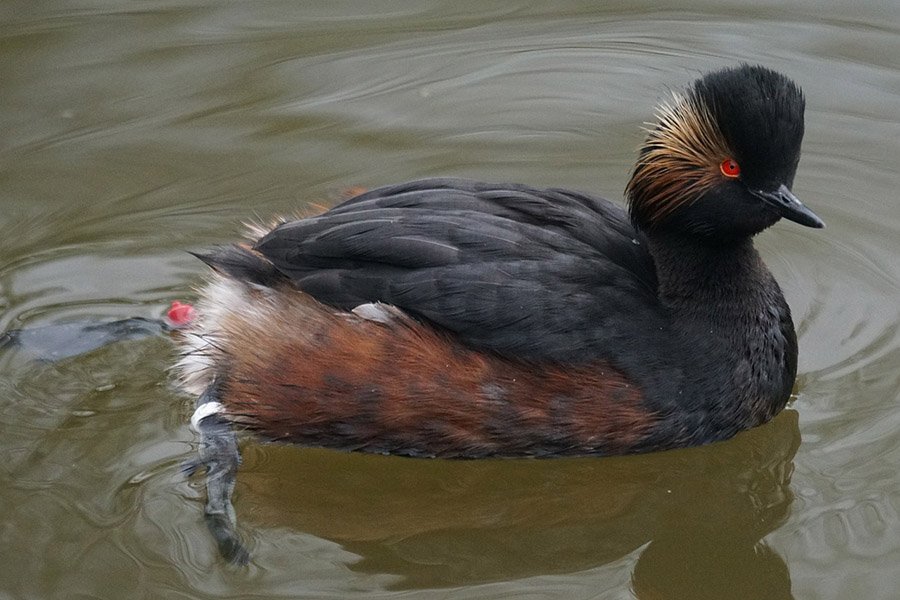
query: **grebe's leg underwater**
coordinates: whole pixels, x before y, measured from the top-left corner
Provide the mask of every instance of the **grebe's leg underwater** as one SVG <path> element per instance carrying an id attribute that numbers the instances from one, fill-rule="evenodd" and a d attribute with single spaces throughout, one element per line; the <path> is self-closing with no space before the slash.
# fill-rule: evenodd
<path id="1" fill-rule="evenodd" d="M 237 471 L 241 461 L 235 432 L 230 421 L 221 414 L 222 405 L 219 401 L 219 383 L 214 380 L 197 399 L 196 408 L 190 423 L 199 435 L 199 457 L 185 466 L 185 470 L 189 475 L 203 467 L 206 471 L 207 500 L 204 513 L 208 528 L 216 541 L 220 553 L 230 562 L 242 565 L 249 563 L 249 554 L 241 542 L 236 530 L 236 516 L 231 500 L 235 484 Z"/>
<path id="2" fill-rule="evenodd" d="M 194 317 L 194 308 L 189 304 L 174 301 L 165 319 L 157 318 L 134 317 L 108 322 L 99 322 L 92 320 L 47 325 L 11 330 L 0 334 L 0 350 L 13 348 L 17 348 L 32 358 L 44 362 L 52 362 L 79 356 L 121 341 L 138 339 L 170 333 L 186 326 Z"/>
<path id="3" fill-rule="evenodd" d="M 56 324 L 12 330 L 0 334 L 0 349 L 17 348 L 33 359 L 44 362 L 53 362 L 79 356 L 121 341 L 139 339 L 165 334 L 173 330 L 173 327 L 161 319 L 137 317 L 108 322 L 97 322 L 93 321 Z"/>

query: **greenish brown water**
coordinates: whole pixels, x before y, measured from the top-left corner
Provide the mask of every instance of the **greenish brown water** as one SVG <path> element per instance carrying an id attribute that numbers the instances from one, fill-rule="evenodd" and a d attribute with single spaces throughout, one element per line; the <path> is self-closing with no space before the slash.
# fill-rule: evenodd
<path id="1" fill-rule="evenodd" d="M 653 2 L 394 2 L 0 1 L 0 330 L 85 319 L 159 315 L 172 299 L 190 299 L 205 269 L 184 251 L 233 240 L 245 219 L 267 217 L 331 199 L 345 186 L 372 186 L 428 176 L 449 175 L 572 187 L 620 198 L 641 134 L 657 100 L 706 70 L 739 61 L 761 62 L 791 75 L 807 92 L 807 135 L 795 192 L 829 223 L 823 232 L 783 223 L 760 237 L 758 244 L 792 304 L 801 342 L 799 396 L 776 421 L 724 443 L 686 451 L 613 459 L 448 462 L 351 455 L 245 442 L 235 502 L 254 561 L 246 570 L 229 567 L 218 558 L 202 519 L 203 488 L 179 471 L 196 443 L 186 423 L 191 401 L 171 388 L 166 371 L 173 354 L 166 338 L 128 341 L 58 363 L 37 362 L 23 352 L 0 353 L 0 598 L 773 598 L 894 599 L 900 597 L 900 141 L 900 5 L 886 0 L 854 3 L 691 1 L 678 10 L 661 10 Z"/>

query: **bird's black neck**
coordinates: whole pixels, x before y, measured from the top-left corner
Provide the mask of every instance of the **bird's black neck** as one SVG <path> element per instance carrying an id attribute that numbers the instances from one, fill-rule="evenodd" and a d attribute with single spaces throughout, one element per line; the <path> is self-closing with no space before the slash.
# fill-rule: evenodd
<path id="1" fill-rule="evenodd" d="M 760 293 L 765 293 L 774 282 L 749 238 L 721 243 L 713 243 L 675 234 L 650 234 L 649 239 L 650 250 L 655 262 L 659 284 L 660 301 L 674 313 L 684 318 L 714 318 L 733 309 L 740 311 L 751 308 L 748 304 Z M 712 307 L 716 309 L 715 313 L 709 312 Z"/>
<path id="2" fill-rule="evenodd" d="M 796 373 L 797 345 L 789 309 L 778 285 L 756 251 L 750 238 L 724 243 L 713 243 L 675 234 L 652 233 L 649 237 L 650 249 L 656 264 L 660 303 L 669 311 L 674 333 L 690 359 L 684 367 L 682 417 L 690 420 L 685 425 L 698 428 L 704 437 L 715 431 L 727 437 L 739 430 L 765 422 L 782 409 L 788 398 Z"/>

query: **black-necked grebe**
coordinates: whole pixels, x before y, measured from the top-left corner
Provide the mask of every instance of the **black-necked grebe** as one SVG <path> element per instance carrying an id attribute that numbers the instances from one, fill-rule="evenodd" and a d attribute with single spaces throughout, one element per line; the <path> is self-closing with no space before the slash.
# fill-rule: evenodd
<path id="1" fill-rule="evenodd" d="M 753 247 L 752 237 L 783 217 L 813 228 L 824 224 L 790 192 L 800 155 L 805 101 L 799 88 L 783 75 L 761 67 L 744 65 L 708 74 L 660 108 L 627 187 L 628 213 L 606 200 L 572 191 L 451 179 L 429 179 L 367 191 L 322 214 L 257 230 L 248 242 L 217 249 L 201 257 L 216 273 L 200 295 L 196 317 L 183 335 L 177 371 L 184 387 L 201 398 L 192 422 L 201 434 L 201 463 L 210 469 L 208 517 L 224 551 L 239 558 L 242 553 L 230 528 L 230 492 L 238 459 L 230 426 L 234 422 L 269 439 L 330 448 L 427 457 L 610 455 L 689 446 L 723 439 L 769 420 L 786 405 L 796 376 L 797 344 L 790 312 L 779 287 Z"/>

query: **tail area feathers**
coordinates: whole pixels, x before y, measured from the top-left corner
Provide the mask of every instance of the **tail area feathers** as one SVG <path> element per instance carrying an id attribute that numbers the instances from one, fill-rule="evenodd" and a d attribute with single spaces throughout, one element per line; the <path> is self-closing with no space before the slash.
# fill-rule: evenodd
<path id="1" fill-rule="evenodd" d="M 206 253 L 191 253 L 217 272 L 237 280 L 268 287 L 273 287 L 285 278 L 270 261 L 246 246 L 238 245 L 219 246 Z"/>

